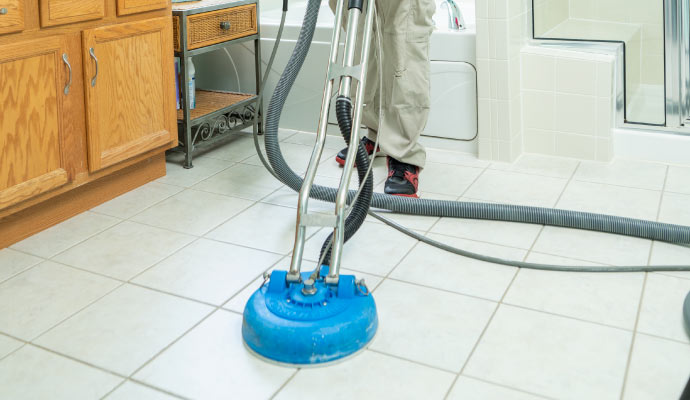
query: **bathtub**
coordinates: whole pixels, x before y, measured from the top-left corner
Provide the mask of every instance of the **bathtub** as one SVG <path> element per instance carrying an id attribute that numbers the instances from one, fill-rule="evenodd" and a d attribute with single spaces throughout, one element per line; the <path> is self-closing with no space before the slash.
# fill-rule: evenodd
<path id="1" fill-rule="evenodd" d="M 470 1 L 458 1 L 467 26 L 464 31 L 452 31 L 447 28 L 445 9 L 439 8 L 434 18 L 437 27 L 432 35 L 430 48 L 432 104 L 428 123 L 421 140 L 426 145 L 476 153 L 477 117 L 476 34 L 474 3 Z M 311 132 L 316 131 L 321 106 L 326 64 L 329 54 L 334 18 L 326 0 L 324 0 L 318 19 L 317 26 L 310 51 L 287 101 L 281 119 L 282 128 Z M 254 91 L 253 70 L 253 46 L 244 43 L 230 48 L 228 53 L 214 52 L 195 58 L 197 87 L 241 91 Z M 266 86 L 266 94 L 269 98 L 292 51 L 301 27 L 306 5 L 306 1 L 291 1 L 280 47 Z M 274 44 L 280 22 L 282 0 L 262 0 L 260 12 L 261 48 L 263 63 L 267 62 Z M 337 127 L 332 127 L 331 133 L 337 134 Z M 335 113 L 331 112 L 331 122 L 335 123 L 334 117 Z"/>

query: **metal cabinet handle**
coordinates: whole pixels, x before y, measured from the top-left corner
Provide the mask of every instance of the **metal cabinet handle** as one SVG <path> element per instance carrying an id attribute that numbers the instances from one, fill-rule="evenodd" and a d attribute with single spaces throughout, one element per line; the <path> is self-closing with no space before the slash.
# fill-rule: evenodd
<path id="1" fill-rule="evenodd" d="M 230 23 L 231 22 L 224 21 L 220 23 L 220 28 L 224 30 L 229 30 L 231 26 Z"/>
<path id="2" fill-rule="evenodd" d="M 98 60 L 96 56 L 95 57 L 94 49 L 92 46 L 89 50 L 89 52 L 90 56 L 94 59 L 96 68 L 95 74 L 93 77 L 91 81 L 91 85 L 93 88 L 96 84 L 96 80 L 98 75 L 98 68 L 99 70 L 98 64 Z"/>
<path id="3" fill-rule="evenodd" d="M 68 81 L 64 89 L 64 93 L 65 95 L 69 94 L 70 87 L 72 83 L 72 68 L 68 60 L 68 55 L 65 53 L 63 53 L 62 58 L 67 67 L 69 72 L 69 76 Z"/>
<path id="4" fill-rule="evenodd" d="M 4 15 L 8 13 L 8 12 L 7 8 L 3 8 L 5 7 L 1 8 L 0 9 L 0 15 Z"/>

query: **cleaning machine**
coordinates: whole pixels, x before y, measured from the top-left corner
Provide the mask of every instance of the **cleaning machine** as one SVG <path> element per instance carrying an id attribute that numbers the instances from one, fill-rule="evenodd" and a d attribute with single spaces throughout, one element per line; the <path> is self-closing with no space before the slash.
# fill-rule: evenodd
<path id="1" fill-rule="evenodd" d="M 690 271 L 690 265 L 664 266 L 578 267 L 537 264 L 513 261 L 473 253 L 438 242 L 403 227 L 374 212 L 370 208 L 414 215 L 494 220 L 582 229 L 649 239 L 690 246 L 690 227 L 600 214 L 525 206 L 419 199 L 388 195 L 373 192 L 372 161 L 361 143 L 360 130 L 366 74 L 372 34 L 380 45 L 381 31 L 374 1 L 356 0 L 338 0 L 316 143 L 304 179 L 287 165 L 280 151 L 278 129 L 283 106 L 310 48 L 322 0 L 309 0 L 297 43 L 270 101 L 265 117 L 264 136 L 267 161 L 262 152 L 256 134 L 254 140 L 259 156 L 266 167 L 278 180 L 299 193 L 294 248 L 289 270 L 266 272 L 262 286 L 252 294 L 245 308 L 242 329 L 243 339 L 249 351 L 268 361 L 299 366 L 324 365 L 352 355 L 365 348 L 374 337 L 379 324 L 374 298 L 363 280 L 340 273 L 344 243 L 353 236 L 369 214 L 396 229 L 423 242 L 463 256 L 514 267 L 558 271 L 599 272 Z M 336 111 L 339 128 L 347 144 L 357 146 L 356 151 L 348 151 L 338 189 L 313 184 L 324 146 L 331 102 L 337 94 Z M 308 227 L 330 227 L 333 231 L 321 248 L 320 260 L 314 272 L 302 272 L 301 267 L 306 235 Z M 335 203 L 335 212 L 330 214 L 309 212 L 309 198 Z M 288 2 L 284 0 L 281 24 L 263 83 L 271 68 L 284 26 Z M 359 190 L 349 190 L 352 172 L 356 166 L 359 180 Z M 344 49 L 339 55 L 340 33 L 345 32 Z M 690 321 L 690 296 L 684 308 L 684 314 Z M 341 30 L 345 14 L 347 18 L 346 30 Z M 378 45 L 378 57 L 384 57 Z"/>

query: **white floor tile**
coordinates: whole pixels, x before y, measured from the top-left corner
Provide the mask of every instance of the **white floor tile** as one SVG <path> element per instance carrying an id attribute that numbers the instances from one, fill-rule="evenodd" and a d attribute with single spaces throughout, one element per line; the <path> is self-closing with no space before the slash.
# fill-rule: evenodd
<path id="1" fill-rule="evenodd" d="M 253 200 L 258 200 L 270 194 L 282 186 L 281 182 L 277 180 L 263 167 L 245 164 L 237 164 L 222 172 L 211 177 L 197 184 L 192 188 L 198 190 Z"/>
<path id="2" fill-rule="evenodd" d="M 124 285 L 38 338 L 35 343 L 58 352 L 123 375 L 129 375 L 209 313 L 213 308 L 201 304 L 130 285 Z"/>
<path id="3" fill-rule="evenodd" d="M 497 301 L 501 299 L 516 272 L 515 268 L 484 262 L 454 254 L 420 242 L 402 261 L 392 273 L 391 277 L 401 280 L 455 292 L 484 298 Z M 520 261 L 524 258 L 526 251 L 489 244 L 436 235 L 429 235 L 432 239 L 469 251 L 492 256 Z"/>
<path id="4" fill-rule="evenodd" d="M 624 400 L 633 400 L 679 399 L 690 373 L 690 346 L 683 344 L 642 334 L 638 334 L 635 339 L 626 384 Z"/>
<path id="5" fill-rule="evenodd" d="M 26 340 L 30 340 L 51 327 L 107 293 L 118 285 L 117 281 L 47 261 L 0 284 L 0 330 L 16 337 Z"/>
<path id="6" fill-rule="evenodd" d="M 490 163 L 489 161 L 478 159 L 475 154 L 458 152 L 432 148 L 426 148 L 427 156 L 427 162 L 432 162 L 436 163 L 460 165 L 479 168 L 486 168 Z"/>
<path id="7" fill-rule="evenodd" d="M 659 221 L 674 224 L 690 226 L 690 195 L 671 193 L 665 193 L 663 197 L 659 217 Z"/>
<path id="8" fill-rule="evenodd" d="M 569 179 L 573 174 L 579 163 L 577 160 L 533 154 L 524 154 L 516 161 L 512 163 L 494 162 L 488 167 L 491 169 L 523 173 L 546 176 L 556 178 L 562 178 Z"/>
<path id="9" fill-rule="evenodd" d="M 126 221 L 95 236 L 63 253 L 55 257 L 56 261 L 84 269 L 114 277 L 123 280 L 130 279 L 142 271 L 163 259 L 194 240 L 195 237 L 132 222 Z"/>
<path id="10" fill-rule="evenodd" d="M 167 292 L 209 303 L 217 305 L 221 305 L 250 282 L 254 280 L 281 257 L 278 255 L 205 239 L 201 239 L 186 247 L 134 279 L 133 282 Z"/>
<path id="11" fill-rule="evenodd" d="M 641 332 L 684 342 L 690 342 L 684 327 L 682 311 L 683 301 L 690 291 L 690 280 L 658 274 L 648 274 L 642 302 L 637 330 Z"/>
<path id="12" fill-rule="evenodd" d="M 195 190 L 186 190 L 176 195 L 171 197 L 135 216 L 130 220 L 186 234 L 201 236 L 230 218 L 252 205 L 253 201 Z"/>
<path id="13" fill-rule="evenodd" d="M 316 134 L 312 133 L 302 132 L 298 132 L 283 140 L 283 142 L 297 144 L 311 147 L 312 148 L 316 145 Z M 326 149 L 340 150 L 346 147 L 346 143 L 342 137 L 330 135 L 327 135 L 324 147 Z"/>
<path id="14" fill-rule="evenodd" d="M 690 194 L 690 167 L 669 166 L 668 174 L 666 182 L 665 190 L 671 192 Z"/>
<path id="15" fill-rule="evenodd" d="M 528 310 L 502 305 L 497 312 L 465 369 L 465 374 L 544 396 L 567 399 L 608 399 L 619 398 L 622 387 L 628 353 L 632 336 L 631 332 Z"/>
<path id="16" fill-rule="evenodd" d="M 4 335 L 0 334 L 0 359 L 1 359 L 12 352 L 21 347 L 24 343 Z"/>
<path id="17" fill-rule="evenodd" d="M 459 372 L 480 336 L 496 306 L 496 303 L 442 291 L 394 281 L 385 280 L 375 292 L 375 297 L 379 314 L 379 330 L 371 346 L 372 349 L 454 372 Z"/>
<path id="18" fill-rule="evenodd" d="M 288 165 L 294 171 L 298 173 L 306 171 L 313 148 L 313 147 L 290 143 L 281 143 L 280 145 L 281 151 Z M 338 152 L 338 150 L 332 149 L 324 149 L 321 160 L 328 160 L 334 157 Z M 263 166 L 257 154 L 243 161 L 243 163 L 259 166 Z"/>
<path id="19" fill-rule="evenodd" d="M 410 400 L 424 399 L 432 400 L 443 399 L 455 376 L 449 373 L 373 352 L 366 351 L 348 361 L 325 368 L 303 369 L 277 394 L 275 400 L 322 400 L 325 394 L 333 400 L 344 400 L 352 398 Z"/>
<path id="20" fill-rule="evenodd" d="M 37 399 L 66 400 L 89 400 L 101 398 L 121 382 L 122 378 L 29 345 L 0 361 L 0 398 L 16 400 L 33 400 Z"/>
<path id="21" fill-rule="evenodd" d="M 554 206 L 559 196 L 567 183 L 566 179 L 548 177 L 518 173 L 490 170 L 486 170 L 467 191 L 464 196 L 468 198 L 503 203 L 549 207 Z"/>
<path id="22" fill-rule="evenodd" d="M 604 273 L 552 272 L 522 269 L 512 284 L 503 303 L 511 304 L 613 326 L 631 330 L 634 328 L 644 277 L 643 273 L 610 274 Z"/>
<path id="23" fill-rule="evenodd" d="M 282 254 L 286 254 L 292 249 L 294 242 L 296 214 L 295 209 L 262 203 L 258 203 L 226 222 L 206 235 L 209 238 L 226 242 L 259 249 Z M 316 231 L 313 227 L 306 230 L 309 235 Z"/>
<path id="24" fill-rule="evenodd" d="M 454 196 L 458 196 L 462 195 L 481 173 L 484 169 L 456 165 L 427 162 L 426 166 L 419 176 L 419 188 L 420 192 L 431 192 Z"/>
<path id="25" fill-rule="evenodd" d="M 145 386 L 128 381 L 118 388 L 105 398 L 108 400 L 172 400 L 176 398 L 159 391 L 149 388 Z"/>
<path id="26" fill-rule="evenodd" d="M 573 179 L 577 180 L 630 187 L 636 188 L 655 190 L 660 190 L 663 188 L 667 167 L 662 164 L 628 160 L 616 160 L 612 163 L 605 163 L 589 161 L 582 161 Z"/>
<path id="27" fill-rule="evenodd" d="M 106 202 L 92 209 L 95 212 L 125 219 L 129 218 L 165 199 L 180 192 L 183 189 L 178 186 L 169 185 L 157 182 L 151 182 Z"/>
<path id="28" fill-rule="evenodd" d="M 221 143 L 215 144 L 207 149 L 200 150 L 200 152 L 204 158 L 214 158 L 227 161 L 236 162 L 242 161 L 256 154 L 256 151 L 253 139 L 251 133 L 240 133 L 232 135 L 227 139 Z M 263 144 L 263 138 L 259 138 L 259 143 Z"/>
<path id="29" fill-rule="evenodd" d="M 194 167 L 190 169 L 186 169 L 182 166 L 182 162 L 172 162 L 168 161 L 166 164 L 166 175 L 156 180 L 158 182 L 183 187 L 190 187 L 197 183 L 214 175 L 233 165 L 233 162 L 224 160 L 207 157 L 195 157 L 192 161 Z"/>
<path id="30" fill-rule="evenodd" d="M 89 212 L 85 212 L 34 235 L 11 246 L 12 248 L 42 257 L 49 258 L 102 231 L 112 226 L 121 221 L 120 219 Z"/>
<path id="31" fill-rule="evenodd" d="M 582 211 L 651 220 L 656 220 L 661 195 L 661 191 L 655 191 L 587 182 L 572 181 L 565 190 L 556 207 L 560 209 Z"/>
<path id="32" fill-rule="evenodd" d="M 8 248 L 0 250 L 0 282 L 1 282 L 41 262 L 43 259 Z"/>
<path id="33" fill-rule="evenodd" d="M 552 227 L 546 226 L 532 249 L 538 252 L 610 265 L 647 265 L 651 242 L 647 240 L 598 232 Z"/>
<path id="34" fill-rule="evenodd" d="M 343 246 L 342 267 L 377 275 L 384 276 L 390 272 L 415 244 L 416 240 L 385 225 L 365 222 L 359 231 Z M 306 242 L 304 253 L 304 258 L 313 261 L 318 261 L 322 245 L 332 231 L 323 229 Z"/>
<path id="35" fill-rule="evenodd" d="M 190 332 L 135 375 L 136 379 L 188 398 L 211 399 L 267 399 L 283 385 L 294 372 L 294 369 L 275 366 L 255 358 L 243 346 L 241 335 L 242 316 L 224 311 L 218 311 Z"/>
<path id="36" fill-rule="evenodd" d="M 542 225 L 525 224 L 497 221 L 450 218 L 442 218 L 431 230 L 430 232 L 468 239 L 493 243 L 505 246 L 516 247 L 526 249 L 530 249 L 542 229 Z"/>
<path id="37" fill-rule="evenodd" d="M 650 265 L 677 265 L 686 266 L 690 265 L 690 247 L 661 242 L 654 242 L 651 256 Z M 667 275 L 690 279 L 690 271 L 671 271 L 667 272 L 661 272 L 662 274 Z"/>
<path id="38" fill-rule="evenodd" d="M 446 400 L 533 400 L 544 399 L 542 397 L 511 389 L 464 376 L 460 376 L 453 387 Z"/>

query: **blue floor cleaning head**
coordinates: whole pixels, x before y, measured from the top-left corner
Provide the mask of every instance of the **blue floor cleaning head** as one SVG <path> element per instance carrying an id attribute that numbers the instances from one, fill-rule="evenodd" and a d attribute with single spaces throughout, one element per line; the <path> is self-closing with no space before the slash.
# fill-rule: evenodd
<path id="1" fill-rule="evenodd" d="M 327 285 L 321 278 L 314 283 L 313 294 L 304 294 L 304 283 L 288 283 L 286 279 L 287 271 L 272 271 L 269 282 L 261 286 L 251 297 L 245 307 L 242 329 L 243 338 L 249 349 L 264 358 L 280 363 L 302 365 L 322 364 L 338 360 L 353 354 L 365 347 L 375 335 L 378 325 L 376 306 L 372 295 L 358 286 L 353 275 L 341 275 L 338 285 Z M 321 277 L 326 276 L 328 267 L 322 267 Z M 302 280 L 306 281 L 310 275 L 304 272 Z"/>

